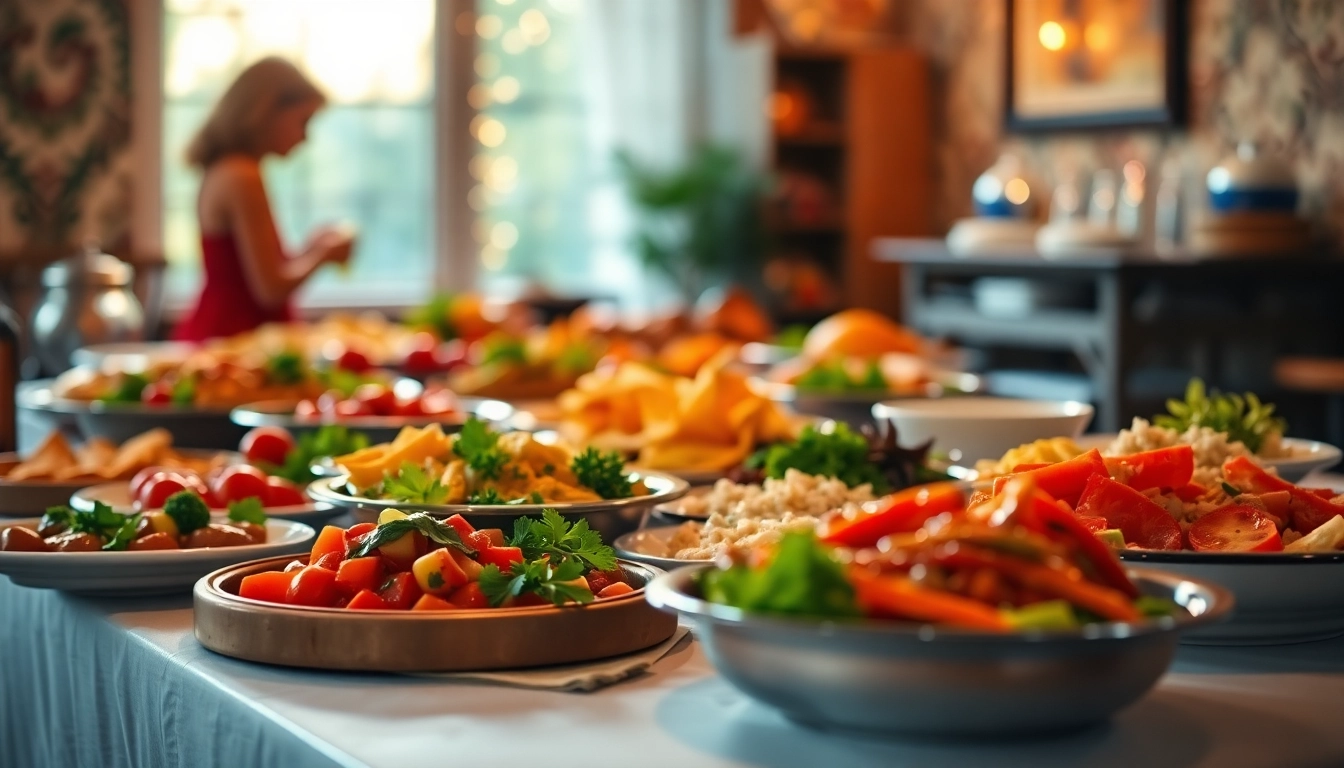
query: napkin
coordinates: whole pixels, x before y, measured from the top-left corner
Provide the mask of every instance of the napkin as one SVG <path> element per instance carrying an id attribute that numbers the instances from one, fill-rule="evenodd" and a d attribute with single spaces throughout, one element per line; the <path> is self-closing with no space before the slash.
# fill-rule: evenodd
<path id="1" fill-rule="evenodd" d="M 689 630 L 679 625 L 673 635 L 661 644 L 633 654 L 590 662 L 512 671 L 493 671 L 442 673 L 414 673 L 416 677 L 468 682 L 486 682 L 531 689 L 576 692 L 591 692 L 630 678 L 647 669 L 664 656 L 686 636 Z"/>

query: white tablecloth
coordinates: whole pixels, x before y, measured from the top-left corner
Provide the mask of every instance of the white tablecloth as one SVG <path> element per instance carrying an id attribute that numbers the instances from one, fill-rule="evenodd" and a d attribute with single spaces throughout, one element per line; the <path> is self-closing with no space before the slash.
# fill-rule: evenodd
<path id="1" fill-rule="evenodd" d="M 1152 693 L 1108 724 L 1056 740 L 1001 743 L 886 742 L 810 731 L 749 700 L 715 675 L 696 645 L 686 642 L 639 679 L 590 694 L 532 691 L 395 676 L 323 673 L 255 665 L 214 655 L 196 644 L 187 597 L 125 602 L 85 599 L 16 587 L 0 576 L 0 766 L 285 766 L 373 765 L 400 768 L 456 766 L 707 766 L 1030 766 L 1344 766 L 1344 639 L 1293 646 L 1234 649 L 1182 649 L 1175 667 Z"/>

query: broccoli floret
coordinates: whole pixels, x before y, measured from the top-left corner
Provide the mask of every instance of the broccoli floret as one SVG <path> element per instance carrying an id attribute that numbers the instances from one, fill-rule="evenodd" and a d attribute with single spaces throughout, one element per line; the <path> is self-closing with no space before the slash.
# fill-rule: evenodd
<path id="1" fill-rule="evenodd" d="M 202 498 L 195 491 L 185 490 L 168 497 L 164 505 L 163 511 L 174 520 L 181 534 L 187 534 L 197 529 L 205 527 L 210 521 L 210 513 L 208 507 Z"/>

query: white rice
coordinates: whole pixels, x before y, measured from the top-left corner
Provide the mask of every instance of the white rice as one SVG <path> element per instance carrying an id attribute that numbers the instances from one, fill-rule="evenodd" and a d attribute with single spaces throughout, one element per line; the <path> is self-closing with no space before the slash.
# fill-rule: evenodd
<path id="1" fill-rule="evenodd" d="M 874 496 L 871 486 L 866 484 L 851 489 L 842 482 L 832 478 L 810 475 L 790 468 L 782 479 L 766 479 L 763 484 L 736 484 L 726 479 L 718 481 L 709 493 L 684 499 L 680 508 L 684 513 L 707 517 L 706 523 L 685 523 L 669 542 L 666 556 L 682 559 L 711 559 L 731 547 L 747 548 L 777 542 L 786 532 L 812 530 L 821 516 L 830 511 L 873 500 Z"/>
<path id="2" fill-rule="evenodd" d="M 1106 456 L 1122 456 L 1184 444 L 1192 445 L 1195 458 L 1194 482 L 1209 488 L 1217 488 L 1223 480 L 1221 468 L 1226 460 L 1239 456 L 1249 456 L 1255 458 L 1275 458 L 1290 455 L 1290 451 L 1283 445 L 1281 436 L 1276 433 L 1267 435 L 1259 453 L 1254 455 L 1241 441 L 1230 440 L 1228 434 L 1205 427 L 1192 426 L 1183 432 L 1157 426 L 1137 416 L 1129 429 L 1124 430 L 1101 452 Z"/>

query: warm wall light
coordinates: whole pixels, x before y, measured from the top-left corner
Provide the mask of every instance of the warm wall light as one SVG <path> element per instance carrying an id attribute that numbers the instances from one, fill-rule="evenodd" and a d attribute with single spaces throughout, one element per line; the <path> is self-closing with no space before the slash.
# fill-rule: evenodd
<path id="1" fill-rule="evenodd" d="M 1038 37 L 1040 42 L 1047 50 L 1056 51 L 1063 49 L 1067 41 L 1066 33 L 1062 25 L 1054 21 L 1047 21 L 1040 26 Z"/>
<path id="2" fill-rule="evenodd" d="M 1015 178 L 1008 181 L 1004 187 L 1004 197 L 1011 203 L 1015 205 L 1022 205 L 1030 198 L 1030 187 L 1022 178 Z"/>
<path id="3" fill-rule="evenodd" d="M 1088 48 L 1101 52 L 1107 51 L 1112 47 L 1113 39 L 1111 27 L 1103 22 L 1092 22 L 1085 27 L 1083 35 L 1084 41 Z"/>

